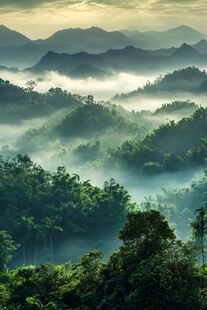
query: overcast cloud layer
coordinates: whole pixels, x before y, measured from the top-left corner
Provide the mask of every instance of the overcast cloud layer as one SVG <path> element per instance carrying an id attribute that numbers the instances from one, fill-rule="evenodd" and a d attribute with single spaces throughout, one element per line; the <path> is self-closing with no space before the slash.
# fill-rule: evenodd
<path id="1" fill-rule="evenodd" d="M 161 30 L 185 24 L 207 33 L 207 25 L 205 29 L 206 19 L 207 0 L 198 1 L 188 0 L 146 0 L 143 2 L 135 0 L 81 0 L 83 1 L 72 0 L 0 0 L 0 15 L 1 23 L 8 27 L 21 32 L 29 37 L 34 38 L 47 37 L 57 30 L 65 28 L 77 28 L 75 27 L 87 28 L 94 25 L 108 30 L 121 29 L 131 27 L 142 31 L 147 30 Z"/>

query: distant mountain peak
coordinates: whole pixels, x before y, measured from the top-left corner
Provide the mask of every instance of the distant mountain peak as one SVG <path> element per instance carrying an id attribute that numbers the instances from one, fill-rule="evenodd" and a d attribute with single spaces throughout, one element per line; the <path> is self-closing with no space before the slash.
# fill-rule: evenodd
<path id="1" fill-rule="evenodd" d="M 194 29 L 186 25 L 181 25 L 175 28 L 179 29 L 183 29 L 184 31 L 184 29 L 186 30 L 190 30 Z"/>
<path id="2" fill-rule="evenodd" d="M 201 54 L 199 53 L 191 46 L 189 44 L 183 43 L 173 54 L 174 57 L 180 56 L 187 57 L 197 56 Z"/>
<path id="3" fill-rule="evenodd" d="M 22 45 L 27 43 L 31 40 L 22 34 L 16 31 L 12 30 L 7 27 L 3 25 L 0 25 L 0 45 L 3 46 L 9 46 Z"/>
<path id="4" fill-rule="evenodd" d="M 183 31 L 188 31 L 193 32 L 191 31 L 196 31 L 196 30 L 189 26 L 185 25 L 182 25 L 169 29 L 169 31 L 181 30 L 180 31 L 182 30 Z"/>
<path id="5" fill-rule="evenodd" d="M 196 51 L 202 54 L 207 54 L 207 41 L 205 39 L 201 39 L 200 41 L 193 45 L 192 46 Z"/>
<path id="6" fill-rule="evenodd" d="M 128 45 L 122 50 L 129 52 L 133 51 L 137 51 L 138 49 L 132 45 Z"/>
<path id="7" fill-rule="evenodd" d="M 207 44 L 207 40 L 203 39 L 202 39 L 197 43 L 194 45 L 206 45 Z"/>
<path id="8" fill-rule="evenodd" d="M 167 30 L 168 33 L 172 33 L 179 34 L 179 32 L 182 36 L 182 34 L 191 35 L 204 36 L 205 38 L 205 35 L 196 30 L 191 27 L 184 25 L 180 25 L 180 26 Z"/>
<path id="9" fill-rule="evenodd" d="M 102 31 L 107 31 L 101 28 L 96 26 L 93 26 L 85 30 L 89 30 Z"/>
<path id="10" fill-rule="evenodd" d="M 9 28 L 2 24 L 1 26 L 0 24 L 0 29 L 5 29 L 9 30 Z"/>
<path id="11" fill-rule="evenodd" d="M 192 50 L 193 49 L 189 44 L 185 43 L 183 43 L 180 48 L 180 49 L 187 50 Z"/>

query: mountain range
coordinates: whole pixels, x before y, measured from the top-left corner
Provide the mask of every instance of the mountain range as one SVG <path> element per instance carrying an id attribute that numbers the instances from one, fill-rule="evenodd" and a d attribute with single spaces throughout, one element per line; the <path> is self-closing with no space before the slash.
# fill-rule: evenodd
<path id="1" fill-rule="evenodd" d="M 145 49 L 157 49 L 164 48 L 177 47 L 181 45 L 183 43 L 194 44 L 199 41 L 203 39 L 207 39 L 206 35 L 195 30 L 190 27 L 183 25 L 181 25 L 181 26 L 164 31 L 150 31 L 146 32 L 132 31 L 133 32 L 127 31 L 123 31 L 123 32 L 126 36 L 132 40 L 134 45 L 137 46 L 141 47 Z"/>
<path id="2" fill-rule="evenodd" d="M 0 25 L 0 46 L 18 46 L 26 44 L 31 41 L 30 40 L 30 39 L 20 33 L 16 31 L 11 30 L 3 25 Z"/>
<path id="3" fill-rule="evenodd" d="M 142 49 L 138 49 L 132 46 L 128 46 L 123 49 L 111 49 L 104 53 L 96 54 L 91 54 L 83 52 L 73 54 L 49 52 L 34 66 L 26 70 L 34 73 L 41 74 L 44 72 L 52 71 L 56 71 L 61 74 L 77 78 L 94 77 L 99 78 L 103 78 L 112 74 L 121 72 L 136 73 L 142 74 L 147 73 L 159 73 L 168 70 L 174 70 L 181 67 L 192 66 L 200 66 L 207 65 L 207 56 L 200 53 L 190 46 L 184 43 L 181 47 L 177 49 L 169 56 L 157 55 L 153 55 L 148 51 Z"/>
<path id="4" fill-rule="evenodd" d="M 49 51 L 60 53 L 71 53 L 69 54 L 84 52 L 95 54 L 105 53 L 109 49 L 114 50 L 123 49 L 127 46 L 133 46 L 138 49 L 147 49 L 151 55 L 168 56 L 174 53 L 179 46 L 184 43 L 191 44 L 193 48 L 200 53 L 207 54 L 207 36 L 187 26 L 181 26 L 161 32 L 155 31 L 148 32 L 128 31 L 106 31 L 100 28 L 94 27 L 87 29 L 66 29 L 58 31 L 48 38 L 44 39 L 34 40 L 33 41 L 19 33 L 11 30 L 4 26 L 0 26 L 0 65 L 10 67 L 17 67 L 21 69 L 33 66 Z"/>

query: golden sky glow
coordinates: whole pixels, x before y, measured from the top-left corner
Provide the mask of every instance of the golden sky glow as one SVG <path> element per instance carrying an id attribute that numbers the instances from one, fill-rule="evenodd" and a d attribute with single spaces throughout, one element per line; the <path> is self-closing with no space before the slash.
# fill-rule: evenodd
<path id="1" fill-rule="evenodd" d="M 0 23 L 10 28 L 21 32 L 31 38 L 43 38 L 49 36 L 56 31 L 65 28 L 87 28 L 93 26 L 101 27 L 107 30 L 117 30 L 131 27 L 142 31 L 149 30 L 162 30 L 184 24 L 192 27 L 207 34 L 207 25 L 206 21 L 207 13 L 207 0 L 200 1 L 186 0 L 171 0 L 167 1 L 161 0 L 148 0 L 144 1 L 130 0 L 126 1 L 122 0 L 82 0 L 84 1 L 68 0 L 0 0 Z"/>

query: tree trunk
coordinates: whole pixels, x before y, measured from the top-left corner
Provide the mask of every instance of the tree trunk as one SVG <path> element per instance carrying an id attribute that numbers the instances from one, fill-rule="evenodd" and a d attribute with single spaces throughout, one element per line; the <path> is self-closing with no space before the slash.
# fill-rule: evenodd
<path id="1" fill-rule="evenodd" d="M 52 235 L 52 231 L 50 234 L 50 260 L 52 264 L 53 258 L 53 244 Z"/>
<path id="2" fill-rule="evenodd" d="M 22 243 L 23 249 L 23 266 L 27 265 L 26 264 L 26 239 L 25 232 L 23 232 L 23 245 Z"/>

